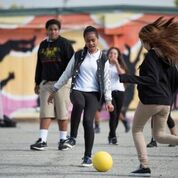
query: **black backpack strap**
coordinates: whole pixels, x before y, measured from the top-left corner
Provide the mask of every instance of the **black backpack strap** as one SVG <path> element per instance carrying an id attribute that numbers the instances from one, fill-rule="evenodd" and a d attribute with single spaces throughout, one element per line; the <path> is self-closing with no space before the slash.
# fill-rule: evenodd
<path id="1" fill-rule="evenodd" d="M 79 67 L 80 67 L 81 64 L 86 56 L 87 52 L 87 48 L 85 46 L 84 48 L 76 52 L 74 56 L 75 57 L 75 61 L 74 68 L 75 69 Z"/>
<path id="2" fill-rule="evenodd" d="M 80 66 L 84 60 L 86 56 L 87 52 L 87 48 L 85 46 L 83 49 L 76 52 L 74 56 L 75 60 L 74 67 L 73 75 L 72 76 L 72 80 L 71 89 L 74 87 L 76 78 L 79 72 Z"/>

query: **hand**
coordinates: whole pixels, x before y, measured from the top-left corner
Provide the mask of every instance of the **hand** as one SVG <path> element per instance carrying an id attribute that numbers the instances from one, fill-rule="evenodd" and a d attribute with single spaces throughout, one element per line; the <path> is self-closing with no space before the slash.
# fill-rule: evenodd
<path id="1" fill-rule="evenodd" d="M 49 103 L 47 104 L 53 103 L 54 96 L 55 92 L 54 92 L 50 93 L 50 94 L 47 101 Z"/>
<path id="2" fill-rule="evenodd" d="M 114 106 L 110 103 L 108 104 L 106 104 L 106 110 L 110 112 L 112 112 L 114 110 Z"/>
<path id="3" fill-rule="evenodd" d="M 112 61 L 115 65 L 120 65 L 117 58 L 113 58 Z"/>
<path id="4" fill-rule="evenodd" d="M 39 85 L 36 85 L 34 89 L 35 94 L 39 95 L 37 94 L 39 94 L 39 89 L 40 89 Z"/>

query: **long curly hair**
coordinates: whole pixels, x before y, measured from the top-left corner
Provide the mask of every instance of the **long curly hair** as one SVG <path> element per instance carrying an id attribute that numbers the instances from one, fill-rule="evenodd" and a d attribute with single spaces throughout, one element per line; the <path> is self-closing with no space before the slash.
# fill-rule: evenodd
<path id="1" fill-rule="evenodd" d="M 142 28 L 139 33 L 139 38 L 144 42 L 142 43 L 147 43 L 151 46 L 150 47 L 155 49 L 156 50 L 154 51 L 159 50 L 160 53 L 157 54 L 163 59 L 168 60 L 170 64 L 178 64 L 178 21 L 175 21 L 175 17 L 170 18 L 168 19 L 164 19 L 164 17 L 159 17 L 157 20 L 143 27 Z"/>

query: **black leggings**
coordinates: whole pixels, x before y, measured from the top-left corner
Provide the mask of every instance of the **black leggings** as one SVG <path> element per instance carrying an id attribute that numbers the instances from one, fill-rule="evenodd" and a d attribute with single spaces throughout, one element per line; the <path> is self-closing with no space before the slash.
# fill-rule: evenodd
<path id="1" fill-rule="evenodd" d="M 81 117 L 82 111 L 83 113 L 83 124 L 84 130 L 85 148 L 85 152 L 84 156 L 88 156 L 91 157 L 91 153 L 94 141 L 94 136 L 93 121 L 97 110 L 99 105 L 99 93 L 97 92 L 85 92 L 74 90 L 73 90 L 70 95 L 70 98 L 73 105 L 73 107 L 71 115 L 71 129 L 70 136 L 76 138 Z M 83 111 L 84 109 L 84 113 Z"/>
<path id="2" fill-rule="evenodd" d="M 109 136 L 111 138 L 116 137 L 116 130 L 118 125 L 119 119 L 119 117 L 123 103 L 124 99 L 124 92 L 120 91 L 112 91 L 112 103 L 114 107 L 114 111 L 112 112 L 110 112 L 109 129 L 110 127 Z"/>

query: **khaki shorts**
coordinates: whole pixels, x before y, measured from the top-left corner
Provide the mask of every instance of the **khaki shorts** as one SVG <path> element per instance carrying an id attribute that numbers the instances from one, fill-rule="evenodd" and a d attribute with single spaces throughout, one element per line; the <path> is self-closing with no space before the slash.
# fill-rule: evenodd
<path id="1" fill-rule="evenodd" d="M 42 81 L 40 85 L 40 95 L 39 93 L 40 99 L 40 118 L 55 118 L 59 120 L 67 120 L 68 118 L 68 108 L 70 100 L 69 98 L 70 86 L 70 81 L 59 90 L 56 92 L 54 98 L 53 103 L 48 104 L 47 101 L 49 94 L 55 82 L 51 81 L 48 81 L 46 84 L 45 81 Z"/>

